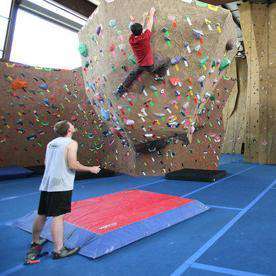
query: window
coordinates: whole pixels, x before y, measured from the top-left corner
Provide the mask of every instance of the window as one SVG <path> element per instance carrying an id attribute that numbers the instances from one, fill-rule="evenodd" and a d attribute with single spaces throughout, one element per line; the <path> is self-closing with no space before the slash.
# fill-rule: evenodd
<path id="1" fill-rule="evenodd" d="M 0 43 L 1 59 L 3 54 L 5 42 L 7 30 L 8 23 L 8 19 L 0 16 Z"/>
<path id="2" fill-rule="evenodd" d="M 63 7 L 57 3 L 50 0 L 29 0 L 29 2 L 31 2 L 54 13 L 55 13 L 68 19 L 83 25 L 86 23 L 86 18 L 82 16 L 75 12 L 68 10 L 68 9 Z"/>
<path id="3" fill-rule="evenodd" d="M 30 12 L 19 8 L 17 14 L 10 61 L 27 64 L 35 66 L 71 69 L 81 66 L 81 59 L 78 50 L 78 46 L 79 44 L 77 32 L 69 29 Z"/>
<path id="4" fill-rule="evenodd" d="M 0 1 L 0 58 L 2 58 L 4 53 L 5 44 L 7 31 L 8 27 L 10 13 L 11 5 L 12 0 L 3 0 L 5 1 Z"/>
<path id="5" fill-rule="evenodd" d="M 3 0 L 5 1 L 0 1 L 0 12 L 1 16 L 8 18 L 9 18 L 10 11 L 11 5 L 12 0 Z"/>

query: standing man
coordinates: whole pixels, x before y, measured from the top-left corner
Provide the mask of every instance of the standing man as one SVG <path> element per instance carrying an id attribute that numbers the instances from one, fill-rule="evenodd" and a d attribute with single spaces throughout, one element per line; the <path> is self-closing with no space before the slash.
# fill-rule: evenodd
<path id="1" fill-rule="evenodd" d="M 158 58 L 156 54 L 154 59 L 153 55 L 150 40 L 151 39 L 153 23 L 155 11 L 154 6 L 149 11 L 146 23 L 146 28 L 143 33 L 143 26 L 139 23 L 135 23 L 131 25 L 131 31 L 132 33 L 129 39 L 129 43 L 135 56 L 138 66 L 132 71 L 129 74 L 125 80 L 117 89 L 114 93 L 115 96 L 121 97 L 138 77 L 142 72 L 146 71 L 155 74 L 155 80 L 163 80 L 170 63 L 170 59 L 163 60 L 163 59 Z"/>
<path id="2" fill-rule="evenodd" d="M 47 146 L 45 161 L 45 169 L 40 188 L 41 193 L 40 198 L 38 213 L 33 225 L 32 238 L 32 242 L 25 261 L 26 264 L 36 263 L 42 249 L 42 245 L 47 241 L 39 238 L 46 221 L 47 217 L 53 217 L 52 221 L 51 230 L 52 237 L 54 244 L 53 259 L 63 258 L 77 253 L 80 248 L 67 249 L 63 244 L 64 234 L 64 215 L 71 212 L 71 204 L 72 192 L 74 187 L 75 171 L 84 171 L 96 174 L 100 172 L 100 167 L 96 166 L 90 167 L 82 165 L 77 159 L 78 143 L 71 138 L 75 131 L 75 127 L 68 121 L 61 121 L 55 124 L 54 129 L 55 132 L 59 137 L 49 142 Z"/>

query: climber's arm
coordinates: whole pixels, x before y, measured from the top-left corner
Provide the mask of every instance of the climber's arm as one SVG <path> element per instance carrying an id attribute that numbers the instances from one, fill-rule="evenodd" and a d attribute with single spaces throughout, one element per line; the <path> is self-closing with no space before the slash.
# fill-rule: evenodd
<path id="1" fill-rule="evenodd" d="M 146 29 L 150 31 L 150 32 L 152 31 L 153 23 L 153 19 L 155 12 L 156 11 L 154 7 L 153 6 L 150 10 L 148 15 L 146 19 Z"/>

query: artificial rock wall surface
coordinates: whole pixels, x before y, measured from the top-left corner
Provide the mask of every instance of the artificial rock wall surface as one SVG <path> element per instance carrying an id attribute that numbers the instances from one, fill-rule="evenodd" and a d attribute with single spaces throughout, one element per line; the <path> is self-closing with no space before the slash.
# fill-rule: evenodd
<path id="1" fill-rule="evenodd" d="M 223 140 L 222 110 L 234 83 L 223 74 L 237 52 L 235 26 L 229 11 L 197 1 L 188 1 L 173 0 L 169 2 L 164 0 L 154 1 L 144 0 L 139 2 L 135 1 L 114 0 L 102 2 L 89 19 L 87 25 L 80 31 L 80 51 L 83 62 L 83 72 L 87 95 L 96 111 L 109 128 L 109 135 L 114 135 L 117 143 L 123 145 L 123 150 L 117 151 L 118 160 L 113 166 L 120 171 L 137 175 L 163 174 L 169 171 L 184 168 L 216 169 Z M 135 66 L 135 60 L 128 42 L 130 33 L 129 26 L 134 22 L 142 22 L 152 5 L 156 8 L 152 40 L 153 53 L 170 58 L 172 62 L 164 82 L 156 82 L 149 73 L 143 73 L 125 95 L 118 100 L 111 94 Z M 160 149 L 154 144 L 150 145 L 145 152 L 137 151 L 140 146 L 151 141 L 162 141 L 166 138 L 166 144 Z M 234 48 L 226 52 L 226 44 L 228 40 L 233 40 Z M 189 136 L 190 144 L 179 138 L 181 134 Z M 107 155 L 106 160 L 111 157 Z"/>
<path id="2" fill-rule="evenodd" d="M 23 65 L 4 62 L 0 64 L 0 89 L 1 93 L 0 102 L 0 167 L 15 165 L 23 166 L 27 167 L 32 166 L 43 165 L 46 146 L 49 141 L 54 138 L 53 125 L 60 120 L 69 120 L 79 129 L 75 135 L 75 139 L 79 142 L 79 158 L 81 162 L 88 164 L 100 164 L 105 167 L 101 162 L 109 151 L 110 162 L 115 164 L 116 158 L 116 148 L 120 149 L 121 144 L 117 145 L 113 138 L 106 136 L 107 128 L 103 122 L 98 118 L 88 100 L 85 92 L 81 70 L 60 70 L 45 68 L 39 68 Z M 113 166 L 109 164 L 110 169 Z"/>
<path id="3" fill-rule="evenodd" d="M 276 49 L 276 3 L 272 3 L 268 5 L 244 3 L 240 6 L 241 24 L 243 32 L 244 42 L 248 65 L 247 78 L 246 118 L 245 137 L 245 161 L 256 163 L 255 162 L 267 164 L 276 164 L 276 77 L 275 79 L 276 69 L 275 55 Z"/>

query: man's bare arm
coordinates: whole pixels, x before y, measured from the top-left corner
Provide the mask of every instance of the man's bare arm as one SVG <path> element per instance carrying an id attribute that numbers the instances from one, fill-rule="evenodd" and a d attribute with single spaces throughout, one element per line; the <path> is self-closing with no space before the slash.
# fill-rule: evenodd
<path id="1" fill-rule="evenodd" d="M 73 170 L 80 171 L 84 171 L 93 173 L 97 174 L 100 170 L 100 168 L 101 167 L 97 166 L 90 167 L 82 165 L 77 159 L 78 143 L 75 141 L 73 141 L 73 142 L 69 144 L 67 154 L 67 160 L 69 168 Z"/>
<path id="2" fill-rule="evenodd" d="M 152 7 L 149 12 L 148 17 L 146 19 L 146 29 L 150 31 L 152 31 L 153 24 L 153 20 L 155 12 L 155 8 L 153 7 Z"/>

